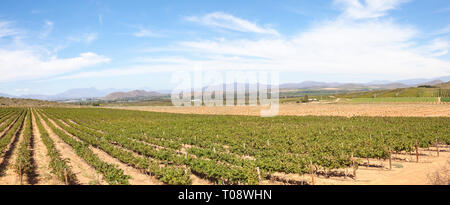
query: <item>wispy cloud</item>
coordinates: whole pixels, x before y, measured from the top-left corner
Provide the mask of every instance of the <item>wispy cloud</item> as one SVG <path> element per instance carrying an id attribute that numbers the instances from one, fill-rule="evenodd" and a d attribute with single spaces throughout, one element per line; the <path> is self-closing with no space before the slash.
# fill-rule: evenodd
<path id="1" fill-rule="evenodd" d="M 448 40 L 437 38 L 438 39 L 434 39 L 430 44 L 424 46 L 423 49 L 426 53 L 427 54 L 431 56 L 438 57 L 443 56 L 447 54 L 450 48 L 450 43 Z"/>
<path id="2" fill-rule="evenodd" d="M 40 35 L 40 38 L 45 38 L 52 32 L 54 24 L 53 22 L 46 20 L 48 21 L 45 21 L 43 28 L 42 26 L 42 31 Z"/>
<path id="3" fill-rule="evenodd" d="M 51 77 L 69 72 L 77 71 L 92 66 L 109 62 L 109 58 L 90 52 L 85 52 L 76 57 L 68 58 L 60 58 L 55 54 L 44 52 L 47 49 L 42 46 L 29 44 L 20 40 L 15 40 L 16 37 L 21 35 L 17 28 L 13 27 L 12 23 L 3 21 L 0 20 L 0 37 L 11 36 L 13 39 L 10 46 L 4 47 L 0 47 L 0 74 L 0 82 L 14 82 L 24 80 L 31 80 Z M 45 21 L 43 36 L 49 35 L 53 26 L 53 22 Z M 91 41 L 87 35 L 87 41 Z"/>
<path id="4" fill-rule="evenodd" d="M 447 25 L 447 26 L 433 33 L 433 35 L 438 35 L 449 34 L 450 32 L 450 25 Z"/>
<path id="5" fill-rule="evenodd" d="M 215 13 L 210 13 L 200 17 L 196 16 L 186 17 L 185 19 L 189 21 L 194 22 L 200 23 L 204 25 L 209 26 L 232 30 L 235 31 L 253 33 L 266 34 L 275 35 L 279 35 L 278 31 L 274 29 L 267 26 L 263 27 L 259 26 L 255 23 L 253 23 L 247 20 L 236 17 L 226 13 L 220 12 L 213 12 Z"/>
<path id="6" fill-rule="evenodd" d="M 61 59 L 55 56 L 45 59 L 38 54 L 32 51 L 22 50 L 6 50 L 0 49 L 0 64 L 2 65 L 0 68 L 0 72 L 3 73 L 0 77 L 0 82 L 11 82 L 21 80 L 28 80 L 51 77 L 95 65 L 108 62 L 111 60 L 107 58 L 93 53 L 81 53 L 78 57 Z"/>
<path id="7" fill-rule="evenodd" d="M 159 37 L 160 35 L 150 30 L 140 27 L 138 31 L 132 34 L 136 37 Z"/>
<path id="8" fill-rule="evenodd" d="M 450 7 L 444 7 L 446 8 L 442 8 L 436 11 L 436 13 L 450 12 Z"/>
<path id="9" fill-rule="evenodd" d="M 98 21 L 100 25 L 103 25 L 103 15 L 102 14 L 98 14 Z"/>
<path id="10" fill-rule="evenodd" d="M 27 93 L 31 90 L 28 88 L 19 88 L 14 90 L 16 91 L 15 92 L 23 93 Z"/>
<path id="11" fill-rule="evenodd" d="M 32 14 L 40 14 L 47 13 L 47 11 L 39 9 L 33 9 L 29 12 Z"/>
<path id="12" fill-rule="evenodd" d="M 6 37 L 9 36 L 17 35 L 18 33 L 18 31 L 12 27 L 12 22 L 8 21 L 1 21 L 0 19 L 0 38 Z"/>
<path id="13" fill-rule="evenodd" d="M 98 33 L 83 33 L 77 36 L 74 36 L 68 37 L 68 40 L 74 42 L 79 42 L 89 44 L 94 41 L 97 40 L 98 37 Z"/>
<path id="14" fill-rule="evenodd" d="M 222 12 L 215 12 L 200 16 L 185 17 L 186 20 L 210 27 L 263 35 L 248 35 L 242 38 L 218 38 L 214 36 L 200 40 L 191 40 L 171 42 L 167 45 L 160 48 L 148 48 L 147 51 L 152 52 L 152 57 L 143 57 L 133 58 L 127 66 L 100 70 L 86 70 L 87 67 L 109 62 L 109 58 L 93 53 L 83 53 L 76 57 L 62 59 L 50 56 L 42 56 L 36 52 L 25 50 L 0 50 L 0 72 L 7 73 L 0 80 L 47 78 L 52 75 L 57 80 L 68 79 L 103 78 L 192 69 L 196 65 L 201 64 L 205 70 L 274 70 L 304 73 L 313 73 L 318 76 L 335 74 L 351 76 L 383 76 L 384 80 L 393 80 L 422 77 L 431 78 L 450 74 L 450 61 L 441 57 L 447 55 L 450 48 L 448 40 L 434 36 L 426 36 L 431 39 L 427 44 L 417 38 L 424 35 L 413 26 L 386 19 L 390 11 L 397 9 L 406 0 L 334 0 L 335 4 L 343 11 L 336 18 L 317 22 L 291 36 L 281 34 L 273 28 Z M 125 34 L 139 37 L 148 37 L 159 36 L 153 30 L 141 26 L 132 28 L 136 31 Z M 97 39 L 98 33 L 86 33 L 70 39 L 77 42 L 89 43 Z M 435 35 L 450 33 L 450 28 L 444 28 Z M 36 73 L 36 69 L 43 72 Z"/>
<path id="15" fill-rule="evenodd" d="M 393 6 L 374 5 L 368 1 L 370 6 L 363 7 L 355 18 L 344 18 L 340 16 L 333 20 L 318 22 L 300 33 L 290 37 L 251 38 L 234 40 L 222 39 L 207 39 L 203 40 L 178 42 L 172 46 L 188 54 L 182 58 L 178 55 L 141 59 L 144 65 L 90 72 L 84 72 L 62 78 L 81 78 L 132 75 L 156 72 L 166 72 L 176 70 L 190 70 L 195 65 L 201 63 L 205 70 L 273 70 L 309 73 L 313 72 L 318 75 L 330 75 L 337 74 L 341 75 L 378 76 L 383 76 L 384 80 L 393 80 L 422 77 L 431 78 L 450 74 L 450 61 L 437 58 L 448 54 L 449 42 L 441 39 L 436 39 L 427 44 L 416 41 L 417 37 L 421 35 L 419 31 L 412 26 L 397 23 L 393 21 L 376 18 L 385 14 Z M 190 20 L 203 22 L 198 17 Z M 344 10 L 342 16 L 349 11 Z M 244 30 L 241 25 L 238 30 Z"/>
<path id="16" fill-rule="evenodd" d="M 339 6 L 344 12 L 343 15 L 346 17 L 354 19 L 361 19 L 376 18 L 381 17 L 387 15 L 388 10 L 396 9 L 399 5 L 408 1 L 409 0 L 334 0 L 335 5 Z"/>

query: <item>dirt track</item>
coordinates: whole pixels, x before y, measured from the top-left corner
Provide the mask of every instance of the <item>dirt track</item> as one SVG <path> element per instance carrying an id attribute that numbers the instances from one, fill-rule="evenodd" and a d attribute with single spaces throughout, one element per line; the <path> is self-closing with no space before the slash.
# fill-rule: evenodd
<path id="1" fill-rule="evenodd" d="M 57 180 L 57 178 L 51 173 L 51 169 L 49 165 L 51 160 L 49 156 L 48 157 L 48 152 L 43 141 L 42 140 L 41 135 L 37 127 L 36 121 L 36 117 L 38 117 L 33 114 L 32 124 L 33 126 L 33 132 L 34 138 L 33 136 L 34 143 L 33 158 L 36 165 L 37 171 L 37 178 L 38 184 L 43 185 L 62 185 L 63 183 Z"/>
<path id="2" fill-rule="evenodd" d="M 280 104 L 279 115 L 308 116 L 306 115 L 325 116 L 344 116 L 348 117 L 355 116 L 387 116 L 420 117 L 450 117 L 450 105 L 446 104 L 405 103 L 394 103 L 372 104 L 352 104 L 336 103 L 332 104 L 318 103 L 312 103 L 308 104 Z M 225 107 L 183 107 L 161 106 L 135 106 L 131 107 L 110 107 L 116 109 L 121 109 L 147 111 L 192 114 L 247 115 L 259 116 L 262 107 L 258 106 L 247 106 Z"/>

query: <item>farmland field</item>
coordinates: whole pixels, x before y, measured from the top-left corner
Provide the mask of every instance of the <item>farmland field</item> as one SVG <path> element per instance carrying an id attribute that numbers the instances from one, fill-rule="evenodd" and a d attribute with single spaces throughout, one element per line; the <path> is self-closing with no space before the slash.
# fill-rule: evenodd
<path id="1" fill-rule="evenodd" d="M 448 146 L 450 142 L 450 121 L 448 117 L 370 117 L 308 116 L 282 116 L 271 118 L 264 118 L 253 116 L 176 114 L 113 109 L 81 108 L 0 108 L 0 151 L 1 155 L 0 184 L 299 184 L 332 183 L 324 181 L 330 177 L 344 178 L 349 183 L 363 183 L 358 180 L 368 169 L 387 170 L 391 169 L 386 160 L 407 160 L 420 152 L 420 162 L 432 159 L 448 159 Z M 44 173 L 43 169 L 49 169 L 50 177 L 36 177 L 37 173 Z M 431 157 L 437 154 L 436 145 L 440 146 L 441 158 Z"/>
<path id="2" fill-rule="evenodd" d="M 441 86 L 444 88 L 418 88 L 414 87 L 408 88 L 400 88 L 389 90 L 368 91 L 364 92 L 355 92 L 351 93 L 337 94 L 336 96 L 340 98 L 398 98 L 419 98 L 442 97 L 446 97 L 450 94 L 450 90 L 443 85 Z"/>
<path id="3" fill-rule="evenodd" d="M 427 102 L 431 103 L 434 102 L 438 102 L 438 98 L 436 97 L 379 97 L 375 98 L 354 98 L 350 100 L 350 102 L 359 103 L 387 103 L 385 102 L 391 103 L 389 102 L 408 103 Z"/>
<path id="4" fill-rule="evenodd" d="M 388 117 L 450 117 L 450 106 L 444 104 L 422 103 L 353 103 L 345 102 L 345 99 L 339 99 L 339 102 L 325 103 L 288 104 L 280 104 L 279 115 L 284 116 L 342 116 L 346 117 L 359 116 Z M 116 109 L 120 109 L 146 111 L 161 112 L 185 114 L 229 115 L 240 115 L 259 116 L 261 110 L 266 108 L 259 106 L 238 106 L 230 107 L 226 106 L 218 107 L 185 107 L 163 106 L 128 106 L 126 107 L 110 107 Z"/>

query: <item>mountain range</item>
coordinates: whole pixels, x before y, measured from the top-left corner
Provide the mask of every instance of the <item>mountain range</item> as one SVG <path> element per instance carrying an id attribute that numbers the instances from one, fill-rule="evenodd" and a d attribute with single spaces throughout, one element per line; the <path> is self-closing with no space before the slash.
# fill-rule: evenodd
<path id="1" fill-rule="evenodd" d="M 36 94 L 16 96 L 0 93 L 0 97 L 15 98 L 33 99 L 53 101 L 60 101 L 71 100 L 88 99 L 99 98 L 109 100 L 113 100 L 126 98 L 147 97 L 156 97 L 167 96 L 170 92 L 170 90 L 151 91 L 144 91 L 152 89 L 145 88 L 137 90 L 127 89 L 99 89 L 93 87 L 87 88 L 71 89 L 55 95 L 40 95 Z M 450 81 L 450 75 L 438 78 L 430 79 L 413 79 L 397 81 L 376 81 L 365 83 L 350 83 L 328 82 L 306 81 L 298 83 L 290 83 L 280 84 L 279 88 L 282 90 L 297 89 L 319 89 L 330 88 L 354 90 L 363 89 L 388 89 L 403 88 L 421 85 L 433 85 Z"/>
<path id="2" fill-rule="evenodd" d="M 0 93 L 1 98 L 2 97 L 16 98 L 33 99 L 44 100 L 53 101 L 64 100 L 75 99 L 92 98 L 96 98 L 105 96 L 113 92 L 124 91 L 126 90 L 112 89 L 97 89 L 92 87 L 90 88 L 85 88 L 71 89 L 61 93 L 54 95 L 38 95 L 34 94 L 28 95 L 14 96 Z"/>
<path id="3" fill-rule="evenodd" d="M 101 99 L 106 100 L 118 100 L 122 99 L 139 98 L 160 97 L 167 96 L 167 97 L 170 95 L 166 94 L 162 94 L 158 92 L 154 92 L 152 91 L 148 92 L 144 90 L 132 90 L 134 91 L 124 92 L 117 92 L 111 93 Z"/>

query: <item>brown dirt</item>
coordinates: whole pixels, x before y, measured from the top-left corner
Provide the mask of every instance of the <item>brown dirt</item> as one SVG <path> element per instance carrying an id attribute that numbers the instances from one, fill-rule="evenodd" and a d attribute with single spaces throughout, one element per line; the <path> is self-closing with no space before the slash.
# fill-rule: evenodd
<path id="1" fill-rule="evenodd" d="M 440 153 L 440 157 L 435 156 L 419 156 L 419 163 L 412 161 L 408 162 L 398 161 L 393 162 L 393 164 L 401 164 L 404 168 L 397 168 L 393 166 L 392 170 L 382 169 L 378 168 L 366 168 L 362 167 L 358 170 L 357 174 L 357 178 L 356 182 L 349 184 L 360 184 L 383 185 L 423 185 L 430 184 L 428 177 L 428 175 L 445 165 L 450 158 L 450 154 L 448 148 L 447 151 Z M 387 165 L 386 161 L 384 164 Z M 412 158 L 415 160 L 415 157 Z"/>
<path id="2" fill-rule="evenodd" d="M 96 184 L 107 184 L 101 175 L 97 173 L 95 169 L 88 164 L 81 158 L 77 155 L 71 146 L 67 144 L 54 133 L 42 118 L 41 114 L 38 114 L 39 119 L 48 133 L 50 138 L 54 141 L 55 147 L 62 156 L 62 158 L 70 159 L 68 164 L 71 166 L 73 172 L 77 178 L 79 183 L 83 185 Z"/>
<path id="3" fill-rule="evenodd" d="M 360 165 L 356 173 L 356 181 L 350 177 L 337 177 L 331 176 L 328 178 L 322 175 L 315 175 L 315 184 L 318 185 L 428 185 L 432 183 L 429 176 L 446 166 L 448 166 L 448 162 L 450 159 L 450 149 L 448 148 L 440 148 L 441 152 L 439 157 L 436 156 L 436 151 L 420 150 L 419 163 L 416 163 L 415 159 L 415 155 L 410 156 L 405 154 L 395 156 L 399 158 L 403 158 L 403 160 L 392 160 L 392 170 L 389 170 L 389 164 L 387 160 L 383 160 L 383 167 L 376 167 Z M 308 184 L 312 183 L 311 175 L 307 174 L 303 177 L 297 174 L 288 174 L 276 173 L 275 175 L 281 178 L 286 179 L 294 180 L 299 182 L 305 179 Z M 370 165 L 380 165 L 382 162 L 376 159 L 370 159 Z M 281 182 L 273 181 L 263 181 L 263 184 L 276 184 Z M 348 173 L 352 174 L 353 170 L 348 169 Z M 409 161 L 405 161 L 406 158 Z"/>
<path id="4" fill-rule="evenodd" d="M 450 185 L 450 160 L 448 160 L 446 165 L 442 167 L 438 170 L 432 173 L 428 176 L 428 178 L 431 184 L 436 185 Z"/>
<path id="5" fill-rule="evenodd" d="M 8 151 L 5 155 L 2 160 L 2 165 L 4 165 L 5 169 L 0 177 L 0 184 L 5 185 L 19 185 L 21 184 L 19 175 L 15 172 L 15 163 L 17 155 L 18 149 L 17 149 L 19 144 L 20 144 L 23 139 L 23 127 L 20 131 L 20 132 L 19 136 L 15 137 L 12 138 L 11 143 L 8 147 Z M 22 184 L 25 185 L 27 184 L 27 177 L 25 174 L 22 179 Z M 27 117 L 25 117 L 26 121 Z"/>
<path id="6" fill-rule="evenodd" d="M 50 172 L 52 171 L 49 166 L 51 161 L 49 156 L 48 155 L 48 151 L 43 141 L 42 140 L 41 135 L 38 128 L 36 124 L 36 117 L 33 112 L 33 117 L 32 121 L 33 127 L 33 135 L 34 133 L 33 141 L 34 147 L 33 154 L 33 158 L 37 169 L 36 171 L 37 177 L 36 175 L 37 184 L 42 185 L 62 185 L 65 183 L 63 183 L 56 178 L 57 177 Z"/>
<path id="7" fill-rule="evenodd" d="M 381 116 L 426 117 L 450 117 L 450 106 L 446 104 L 405 103 L 391 103 L 369 104 L 329 103 L 310 103 L 308 104 L 280 104 L 279 115 L 286 116 L 306 116 L 310 115 L 319 116 L 343 116 L 347 117 L 356 116 Z M 260 106 L 209 107 L 184 107 L 162 106 L 132 106 L 128 107 L 111 107 L 109 108 L 118 109 L 134 110 L 189 114 L 206 114 L 229 115 L 246 115 L 259 116 L 261 109 L 266 109 Z"/>
<path id="8" fill-rule="evenodd" d="M 190 178 L 192 182 L 192 185 L 214 185 L 214 183 L 208 180 L 204 179 L 201 178 L 193 174 L 192 175 L 191 173 Z"/>

